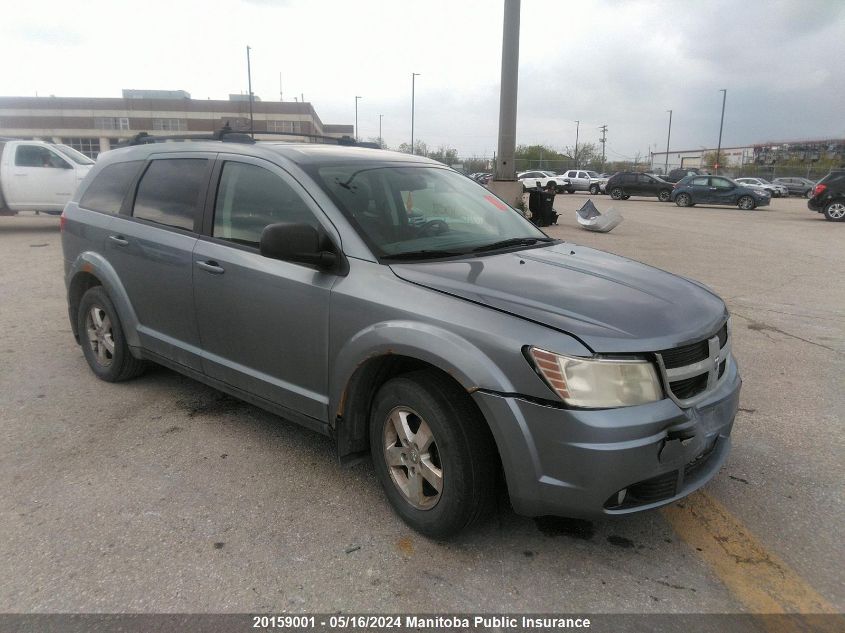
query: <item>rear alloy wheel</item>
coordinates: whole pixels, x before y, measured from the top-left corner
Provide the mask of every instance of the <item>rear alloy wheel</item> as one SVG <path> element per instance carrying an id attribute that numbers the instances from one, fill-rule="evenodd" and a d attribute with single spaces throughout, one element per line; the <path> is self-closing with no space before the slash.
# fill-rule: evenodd
<path id="1" fill-rule="evenodd" d="M 681 193 L 676 196 L 675 201 L 676 205 L 680 207 L 686 207 L 691 206 L 691 200 L 690 196 L 686 193 Z"/>
<path id="2" fill-rule="evenodd" d="M 623 199 L 624 195 L 624 190 L 620 187 L 613 187 L 610 192 L 611 198 L 615 200 L 619 200 Z"/>
<path id="3" fill-rule="evenodd" d="M 738 207 L 743 210 L 753 210 L 756 206 L 756 204 L 751 196 L 745 195 L 739 198 L 737 202 Z"/>
<path id="4" fill-rule="evenodd" d="M 600 191 L 599 186 L 595 184 L 592 184 L 589 189 L 589 193 L 592 195 L 598 195 Z"/>
<path id="5" fill-rule="evenodd" d="M 668 190 L 663 189 L 665 190 L 660 190 L 658 193 L 658 200 L 661 202 L 667 202 L 669 201 L 671 196 L 671 192 Z"/>
<path id="6" fill-rule="evenodd" d="M 496 490 L 496 467 L 495 444 L 486 423 L 464 391 L 448 378 L 428 371 L 420 371 L 392 378 L 380 388 L 375 398 L 370 421 L 370 446 L 375 471 L 389 501 L 399 516 L 414 529 L 430 537 L 443 538 L 453 535 L 477 520 L 492 509 Z"/>
<path id="7" fill-rule="evenodd" d="M 839 200 L 835 200 L 827 204 L 824 211 L 825 218 L 830 221 L 834 221 L 838 222 L 845 221 L 845 201 Z"/>
<path id="8" fill-rule="evenodd" d="M 118 382 L 130 379 L 142 373 L 146 364 L 132 355 L 126 342 L 117 313 L 108 295 L 102 286 L 94 286 L 85 293 L 80 302 L 77 317 L 77 329 L 85 357 L 91 369 L 100 379 L 110 382 Z"/>

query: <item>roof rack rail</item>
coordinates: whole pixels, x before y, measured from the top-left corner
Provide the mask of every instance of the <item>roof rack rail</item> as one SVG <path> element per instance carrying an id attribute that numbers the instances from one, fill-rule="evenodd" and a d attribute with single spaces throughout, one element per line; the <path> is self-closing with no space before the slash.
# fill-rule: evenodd
<path id="1" fill-rule="evenodd" d="M 261 131 L 250 130 L 246 131 L 233 130 L 227 123 L 219 130 L 209 134 L 205 133 L 169 135 L 152 135 L 147 132 L 140 132 L 131 138 L 121 142 L 117 147 L 123 147 L 163 142 L 172 140 L 183 141 L 216 140 L 214 141 L 245 143 L 251 144 L 256 142 L 254 138 L 255 134 L 279 136 L 290 136 L 310 139 L 314 142 L 321 142 L 347 146 L 354 146 L 381 149 L 379 144 L 372 142 L 360 142 L 348 136 L 338 137 L 291 132 Z"/>

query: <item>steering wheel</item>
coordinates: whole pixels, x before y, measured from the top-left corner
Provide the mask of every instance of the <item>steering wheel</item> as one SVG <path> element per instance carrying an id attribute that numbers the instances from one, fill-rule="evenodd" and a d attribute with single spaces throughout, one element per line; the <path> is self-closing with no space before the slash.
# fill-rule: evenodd
<path id="1" fill-rule="evenodd" d="M 426 222 L 418 227 L 419 235 L 440 235 L 449 231 L 449 225 L 443 219 L 435 219 Z"/>

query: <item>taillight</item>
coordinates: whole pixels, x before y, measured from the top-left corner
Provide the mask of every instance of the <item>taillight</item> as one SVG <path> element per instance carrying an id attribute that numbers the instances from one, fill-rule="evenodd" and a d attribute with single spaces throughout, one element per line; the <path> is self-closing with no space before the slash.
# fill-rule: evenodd
<path id="1" fill-rule="evenodd" d="M 66 217 L 64 212 L 63 210 L 60 216 L 60 232 L 62 232 L 65 230 L 66 222 Z"/>
<path id="2" fill-rule="evenodd" d="M 813 197 L 819 196 L 820 195 L 827 189 L 827 185 L 819 183 L 815 187 L 813 191 Z"/>

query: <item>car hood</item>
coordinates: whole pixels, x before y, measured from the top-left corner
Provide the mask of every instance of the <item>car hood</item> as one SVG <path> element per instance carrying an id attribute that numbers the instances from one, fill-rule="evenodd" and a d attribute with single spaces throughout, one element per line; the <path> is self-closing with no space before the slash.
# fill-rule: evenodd
<path id="1" fill-rule="evenodd" d="M 537 322 L 575 336 L 597 353 L 645 352 L 671 348 L 700 340 L 715 333 L 728 315 L 722 300 L 703 285 L 635 261 L 586 247 L 565 243 L 550 246 L 460 260 L 390 265 L 395 274 L 404 280 Z"/>

